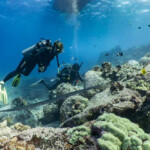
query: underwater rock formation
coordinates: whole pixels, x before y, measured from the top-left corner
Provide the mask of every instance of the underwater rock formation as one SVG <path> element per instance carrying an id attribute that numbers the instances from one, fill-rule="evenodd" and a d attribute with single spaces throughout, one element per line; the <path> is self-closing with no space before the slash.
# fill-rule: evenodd
<path id="1" fill-rule="evenodd" d="M 150 44 L 148 45 L 143 45 L 135 47 L 132 47 L 126 50 L 123 50 L 120 46 L 116 46 L 113 48 L 107 51 L 109 55 L 107 56 L 105 56 L 106 52 L 101 52 L 99 56 L 98 63 L 99 64 L 100 64 L 107 61 L 108 62 L 110 62 L 114 65 L 112 66 L 121 65 L 128 62 L 130 60 L 135 60 L 139 61 L 141 58 L 142 57 L 147 53 L 150 51 Z M 118 57 L 117 54 L 119 52 L 123 52 L 123 56 L 122 57 Z"/>
<path id="2" fill-rule="evenodd" d="M 69 13 L 76 13 L 85 7 L 85 5 L 91 1 L 92 0 L 62 0 L 64 1 L 60 0 L 54 0 L 53 8 L 62 12 Z"/>
<path id="3" fill-rule="evenodd" d="M 82 112 L 86 107 L 88 103 L 88 99 L 83 97 L 84 96 L 75 95 L 77 96 L 72 96 L 66 99 L 63 103 L 60 109 L 60 117 L 62 122 L 65 122 L 63 121 L 67 120 L 73 116 Z"/>
<path id="4" fill-rule="evenodd" d="M 57 94 L 58 95 L 56 96 L 65 94 L 81 89 L 79 87 L 75 86 L 73 86 L 69 83 L 61 83 L 61 84 L 57 86 L 56 90 L 53 90 L 53 94 Z"/>
<path id="5" fill-rule="evenodd" d="M 138 61 L 134 60 L 129 60 L 128 63 L 129 65 L 134 66 L 139 66 L 140 65 Z"/>
<path id="6" fill-rule="evenodd" d="M 119 117 L 113 114 L 104 114 L 97 119 L 77 127 L 71 128 L 37 128 L 25 130 L 23 132 L 17 131 L 7 127 L 7 122 L 0 124 L 0 145 L 2 149 L 9 150 L 19 149 L 34 150 L 40 149 L 43 150 L 57 150 L 61 149 L 68 150 L 80 150 L 84 149 L 89 150 L 136 150 L 150 150 L 150 135 L 145 133 L 138 125 L 131 122 L 127 119 Z"/>
<path id="7" fill-rule="evenodd" d="M 101 66 L 96 66 L 85 74 L 84 87 L 86 88 L 100 84 L 103 86 L 76 95 L 61 99 L 56 102 L 52 101 L 52 103 L 42 106 L 33 110 L 27 110 L 11 113 L 0 113 L 0 122 L 5 121 L 0 126 L 0 146 L 4 149 L 9 150 L 17 149 L 37 150 L 35 149 L 48 150 L 56 150 L 60 149 L 71 150 L 77 150 L 81 149 L 92 150 L 150 150 L 150 136 L 143 131 L 150 132 L 150 87 L 150 73 L 149 75 L 150 68 L 150 64 L 146 65 L 145 68 L 147 72 L 144 74 L 141 73 L 142 65 L 133 60 L 123 65 L 114 66 L 109 62 L 103 62 Z M 59 96 L 82 89 L 82 86 L 73 86 L 68 83 L 59 84 L 55 90 L 51 91 L 54 97 Z M 15 106 L 26 105 L 25 100 L 21 98 L 17 98 L 11 103 Z M 135 124 L 129 121 L 128 119 L 139 124 L 142 129 L 141 129 Z M 53 126 L 58 127 L 59 125 L 64 128 L 50 128 L 47 126 Z M 47 128 L 40 127 L 44 125 Z M 32 130 L 31 127 L 37 127 Z M 120 117 L 126 117 L 127 119 Z"/>
<path id="8" fill-rule="evenodd" d="M 141 58 L 139 62 L 143 65 L 145 66 L 146 65 L 150 63 L 150 52 L 149 52 Z"/>
<path id="9" fill-rule="evenodd" d="M 11 104 L 13 107 L 17 107 L 22 106 L 22 107 L 27 105 L 28 103 L 26 100 L 21 97 L 17 97 L 19 98 L 14 98 L 16 99 L 12 100 Z"/>
<path id="10" fill-rule="evenodd" d="M 107 80 L 112 82 L 116 81 L 120 81 L 124 82 L 131 79 L 132 78 L 133 78 L 139 74 L 139 73 L 142 68 L 141 66 L 137 65 L 131 65 L 128 63 L 127 63 L 123 65 L 118 65 L 115 67 L 108 67 L 111 68 L 106 70 L 104 67 L 105 66 L 109 66 L 107 65 L 111 66 L 112 65 L 108 62 L 104 62 L 103 64 L 102 62 L 102 66 L 101 70 L 103 79 L 104 77 L 106 81 L 107 78 Z"/>
<path id="11" fill-rule="evenodd" d="M 38 123 L 38 118 L 36 114 L 37 114 L 37 111 L 31 110 L 25 109 L 27 110 L 17 111 L 12 112 L 14 113 L 10 112 L 1 112 L 0 115 L 0 120 L 1 122 L 5 120 L 7 120 L 8 127 L 9 126 L 10 126 L 14 124 L 15 123 L 19 122 L 23 124 L 30 125 L 28 126 L 35 127 Z M 26 100 L 20 97 L 18 97 L 14 99 L 11 104 L 8 108 L 12 107 L 16 107 L 20 106 L 22 107 L 27 105 L 29 103 Z"/>
<path id="12" fill-rule="evenodd" d="M 41 120 L 43 124 L 50 123 L 54 121 L 60 120 L 59 119 L 59 115 L 60 105 L 59 107 L 58 103 L 53 103 L 49 105 L 45 105 L 43 108 L 44 115 L 42 119 Z"/>
<path id="13" fill-rule="evenodd" d="M 60 121 L 60 107 L 61 107 L 63 103 L 66 99 L 60 99 L 62 100 L 55 102 L 50 103 L 52 104 L 48 104 L 44 106 L 43 107 L 43 114 L 41 111 L 41 117 L 40 115 L 39 122 L 40 122 L 45 125 L 46 124 L 48 124 L 56 121 Z M 55 96 L 53 97 L 66 94 L 80 89 L 80 88 L 76 86 L 72 86 L 71 84 L 67 83 L 63 83 L 59 85 L 58 85 L 56 89 L 52 91 L 52 94 Z"/>
<path id="14" fill-rule="evenodd" d="M 101 89 L 95 89 L 87 91 L 84 95 L 86 97 L 90 98 L 96 94 L 96 93 L 105 89 L 106 87 L 107 82 L 101 75 L 103 74 L 99 71 L 95 71 L 91 70 L 89 71 L 85 74 L 84 81 L 84 87 L 86 88 L 90 87 L 95 86 L 98 84 L 99 84 L 103 85 L 99 88 Z"/>
<path id="15" fill-rule="evenodd" d="M 64 122 L 63 122 L 61 126 L 65 127 L 67 126 L 71 127 L 75 126 L 80 125 L 97 117 L 105 112 L 112 113 L 114 113 L 118 115 L 125 116 L 129 118 L 133 117 L 132 116 L 131 114 L 135 112 L 139 106 L 143 101 L 143 100 L 138 92 L 126 88 L 121 85 L 119 85 L 119 89 L 117 86 L 114 91 L 114 89 L 112 87 L 112 86 L 115 87 L 115 83 L 109 88 L 108 88 L 105 90 L 99 93 L 98 93 L 90 99 L 86 107 L 83 112 L 72 117 Z M 113 89 L 113 91 L 111 90 Z"/>
<path id="16" fill-rule="evenodd" d="M 24 125 L 20 123 L 17 123 L 12 126 L 10 128 L 17 131 L 22 131 L 26 130 L 31 129 L 31 127 L 26 125 Z"/>

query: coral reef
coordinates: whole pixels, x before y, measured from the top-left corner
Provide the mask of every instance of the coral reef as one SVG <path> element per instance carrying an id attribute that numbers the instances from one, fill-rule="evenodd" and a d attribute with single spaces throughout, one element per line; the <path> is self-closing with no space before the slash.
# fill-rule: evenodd
<path id="1" fill-rule="evenodd" d="M 0 148 L 8 150 L 20 149 L 35 150 L 59 150 L 63 149 L 68 150 L 139 150 L 150 150 L 150 135 L 144 132 L 150 133 L 150 66 L 149 61 L 147 62 L 142 58 L 140 63 L 133 59 L 122 65 L 113 66 L 110 62 L 103 62 L 101 66 L 95 66 L 93 69 L 86 72 L 84 79 L 84 85 L 74 86 L 68 83 L 63 83 L 57 86 L 57 88 L 51 91 L 52 97 L 49 97 L 49 100 L 54 97 L 59 96 L 82 89 L 94 86 L 100 84 L 99 88 L 94 88 L 91 90 L 65 98 L 61 97 L 60 101 L 55 102 L 51 100 L 51 103 L 31 110 L 27 109 L 19 112 L 16 111 L 12 113 L 8 112 L 0 113 L 0 137 Z M 26 106 L 30 101 L 20 97 L 19 97 L 14 99 L 9 107 Z M 140 73 L 143 66 L 146 70 L 145 74 Z M 150 52 L 143 57 L 150 57 Z M 36 91 L 40 90 L 41 86 L 37 88 Z M 141 49 L 140 48 L 134 48 L 131 50 Z M 41 97 L 37 92 L 36 96 Z M 35 95 L 30 94 L 30 98 Z M 121 49 L 117 46 L 117 50 Z M 34 101 L 41 101 L 38 99 Z M 59 124 L 61 128 L 58 128 Z"/>
<path id="2" fill-rule="evenodd" d="M 86 88 L 94 86 L 98 84 L 100 84 L 103 86 L 99 89 L 95 89 L 87 91 L 85 95 L 84 96 L 89 98 L 93 96 L 98 92 L 104 90 L 106 87 L 107 81 L 105 80 L 104 79 L 101 75 L 102 73 L 98 71 L 96 71 L 90 70 L 92 71 L 88 71 L 85 75 L 84 80 L 84 87 Z"/>
<path id="3" fill-rule="evenodd" d="M 53 103 L 49 105 L 45 105 L 43 108 L 44 115 L 42 119 L 41 120 L 43 124 L 47 123 L 51 123 L 51 122 L 59 120 L 59 109 L 60 109 L 58 104 L 57 103 Z"/>
<path id="4" fill-rule="evenodd" d="M 79 90 L 79 87 L 75 86 L 73 86 L 69 83 L 61 83 L 61 84 L 57 86 L 56 90 L 53 91 L 53 94 L 57 94 L 57 96 L 60 95 L 66 94 L 74 91 Z"/>
<path id="5" fill-rule="evenodd" d="M 3 120 L 7 120 L 8 124 L 8 126 L 10 126 L 18 122 L 22 123 L 23 124 L 30 125 L 28 126 L 34 127 L 38 125 L 38 119 L 36 115 L 35 116 L 34 111 L 24 110 L 22 111 L 16 112 L 18 111 L 12 112 L 14 113 L 8 112 L 0 113 L 0 122 L 5 121 Z"/>
<path id="6" fill-rule="evenodd" d="M 146 55 L 141 58 L 139 62 L 143 65 L 146 65 L 150 63 L 150 53 L 149 51 Z"/>
<path id="7" fill-rule="evenodd" d="M 12 100 L 11 104 L 13 107 L 26 106 L 28 103 L 26 100 L 21 97 L 17 97 L 19 98 L 14 98 L 16 99 Z"/>
<path id="8" fill-rule="evenodd" d="M 11 125 L 11 129 L 17 130 L 18 131 L 22 131 L 27 130 L 31 128 L 30 126 L 24 125 L 20 123 L 18 123 L 14 124 L 12 127 Z"/>
<path id="9" fill-rule="evenodd" d="M 105 112 L 110 112 L 124 116 L 129 117 L 129 119 L 132 115 L 143 101 L 143 100 L 139 93 L 130 89 L 128 89 L 119 84 L 120 87 L 118 88 L 122 87 L 121 88 L 119 91 L 116 87 L 117 90 L 112 92 L 112 88 L 111 87 L 99 93 L 98 93 L 90 99 L 87 106 L 84 110 L 83 112 L 72 117 L 64 122 L 63 122 L 61 126 L 68 126 L 72 127 L 78 125 L 80 125 L 97 117 Z"/>
<path id="10" fill-rule="evenodd" d="M 66 119 L 67 120 L 73 116 L 82 112 L 86 107 L 88 103 L 88 99 L 78 95 L 74 96 L 72 96 L 66 99 L 62 105 L 60 109 L 60 114 L 61 120 L 63 123 Z"/>
<path id="11" fill-rule="evenodd" d="M 142 150 L 146 150 L 150 149 L 150 135 L 147 134 L 137 125 L 124 118 L 121 118 L 112 114 L 105 114 L 96 119 L 98 120 L 97 122 L 93 124 L 93 128 L 94 132 L 99 138 L 97 139 L 98 143 L 98 146 L 103 150 Z"/>
<path id="12" fill-rule="evenodd" d="M 84 150 L 82 149 L 91 150 L 130 150 L 150 150 L 150 135 L 145 133 L 138 125 L 131 122 L 127 119 L 119 117 L 113 114 L 106 114 L 106 113 L 102 115 L 97 119 L 77 127 L 71 128 L 37 128 L 25 130 L 23 132 L 14 130 L 9 128 L 5 122 L 0 125 L 0 131 L 3 131 L 5 128 L 5 132 L 0 132 L 0 143 L 1 149 L 8 150 L 20 149 L 33 150 L 39 149 L 44 150 L 57 150 L 61 149 L 70 150 Z"/>

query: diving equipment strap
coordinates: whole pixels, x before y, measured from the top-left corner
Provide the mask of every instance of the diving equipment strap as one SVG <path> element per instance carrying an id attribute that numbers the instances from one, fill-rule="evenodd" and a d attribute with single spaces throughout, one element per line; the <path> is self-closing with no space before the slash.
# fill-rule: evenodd
<path id="1" fill-rule="evenodd" d="M 60 66 L 58 56 L 59 55 L 56 55 L 57 63 L 58 69 Z"/>
<path id="2" fill-rule="evenodd" d="M 55 97 L 53 99 L 49 99 L 35 103 L 22 107 L 18 107 L 7 109 L 2 110 L 1 108 L 0 112 L 5 112 L 18 111 L 25 110 L 31 108 L 32 108 L 43 105 L 53 103 L 53 102 L 64 101 L 62 100 L 67 98 L 67 97 L 75 95 L 81 93 L 85 92 L 89 90 L 97 88 L 102 89 L 103 89 L 104 84 L 103 86 L 103 84 L 98 84 L 98 85 L 87 88 L 80 90 L 76 91 L 66 94 Z"/>

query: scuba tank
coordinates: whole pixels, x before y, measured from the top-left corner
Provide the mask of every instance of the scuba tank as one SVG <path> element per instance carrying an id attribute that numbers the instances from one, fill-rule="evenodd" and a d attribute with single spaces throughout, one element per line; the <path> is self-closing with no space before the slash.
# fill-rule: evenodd
<path id="1" fill-rule="evenodd" d="M 22 53 L 24 56 L 30 54 L 31 54 L 38 49 L 42 48 L 40 47 L 51 46 L 51 41 L 49 40 L 44 40 L 43 38 L 43 40 L 36 44 L 35 44 L 28 48 L 23 50 Z"/>

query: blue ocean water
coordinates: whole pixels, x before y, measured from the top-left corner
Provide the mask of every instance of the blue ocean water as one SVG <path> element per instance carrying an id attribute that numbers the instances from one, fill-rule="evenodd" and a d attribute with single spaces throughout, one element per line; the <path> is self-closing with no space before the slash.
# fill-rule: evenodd
<path id="1" fill-rule="evenodd" d="M 142 44 L 146 44 L 150 43 L 150 29 L 148 26 L 150 23 L 150 1 L 148 0 L 93 0 L 86 5 L 81 11 L 75 10 L 75 13 L 71 14 L 63 13 L 59 11 L 53 9 L 53 0 L 1 0 L 0 3 L 0 72 L 0 78 L 3 79 L 5 75 L 16 68 L 19 62 L 22 58 L 22 50 L 38 42 L 40 38 L 49 38 L 53 42 L 59 38 L 64 44 L 64 53 L 59 56 L 60 62 L 71 63 L 75 62 L 74 58 L 78 57 L 78 62 L 84 62 L 84 64 L 81 71 L 84 72 L 91 68 L 94 64 L 95 66 L 98 62 L 98 57 L 102 51 L 107 51 L 117 45 L 121 46 L 125 49 L 133 46 L 137 46 Z M 29 75 L 39 77 L 48 76 L 55 76 L 57 72 L 56 60 L 53 60 L 50 66 L 45 73 L 41 74 L 37 73 L 36 67 L 33 72 Z M 137 29 L 140 25 L 141 29 Z M 77 0 L 72 0 L 73 2 Z"/>

